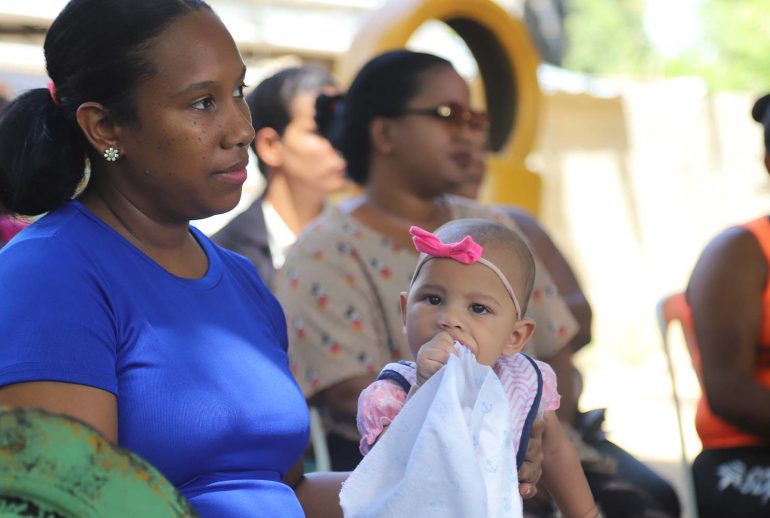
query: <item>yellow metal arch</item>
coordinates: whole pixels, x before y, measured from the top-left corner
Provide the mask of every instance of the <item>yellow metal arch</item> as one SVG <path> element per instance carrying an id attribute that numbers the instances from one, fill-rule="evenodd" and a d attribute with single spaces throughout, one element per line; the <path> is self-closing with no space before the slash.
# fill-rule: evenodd
<path id="1" fill-rule="evenodd" d="M 454 29 L 465 42 L 478 62 L 491 122 L 490 140 L 494 151 L 490 157 L 488 176 L 484 196 L 486 201 L 518 204 L 537 214 L 542 187 L 540 177 L 526 167 L 525 161 L 534 144 L 538 124 L 541 94 L 537 80 L 536 70 L 539 59 L 523 24 L 490 0 L 391 0 L 366 19 L 355 37 L 347 54 L 343 55 L 338 65 L 339 73 L 344 84 L 349 84 L 360 67 L 373 56 L 388 50 L 405 47 L 408 41 L 421 25 L 430 20 L 442 21 Z"/>

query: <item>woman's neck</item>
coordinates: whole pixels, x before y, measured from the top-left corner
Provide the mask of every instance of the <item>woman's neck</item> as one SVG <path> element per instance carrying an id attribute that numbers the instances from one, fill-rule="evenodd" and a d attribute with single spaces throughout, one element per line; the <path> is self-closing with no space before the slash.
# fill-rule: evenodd
<path id="1" fill-rule="evenodd" d="M 405 192 L 371 189 L 367 187 L 361 200 L 351 207 L 350 213 L 357 220 L 402 246 L 411 247 L 409 228 L 414 225 L 433 231 L 451 219 L 451 208 L 443 196 L 427 199 Z"/>
<path id="2" fill-rule="evenodd" d="M 310 190 L 300 186 L 292 186 L 284 176 L 276 176 L 270 180 L 266 191 L 265 198 L 272 206 L 286 224 L 295 234 L 299 234 L 306 226 L 322 212 L 326 199 L 326 195 L 319 195 L 317 190 Z"/>
<path id="3" fill-rule="evenodd" d="M 373 192 L 365 190 L 366 203 L 369 208 L 385 217 L 395 221 L 402 220 L 405 224 L 421 226 L 433 230 L 448 221 L 450 216 L 446 200 L 443 195 L 432 198 L 423 198 L 410 193 L 404 193 L 394 192 L 383 195 L 378 191 Z"/>
<path id="4" fill-rule="evenodd" d="M 159 221 L 136 205 L 119 191 L 93 181 L 78 200 L 95 215 L 129 242 L 172 274 L 187 278 L 199 278 L 205 275 L 208 268 L 207 257 L 189 230 L 189 221 L 171 222 L 163 222 Z"/>
<path id="5" fill-rule="evenodd" d="M 427 229 L 433 230 L 448 221 L 450 216 L 444 193 L 430 192 L 418 192 L 413 182 L 384 165 L 382 170 L 378 170 L 376 166 L 372 167 L 371 174 L 364 189 L 366 201 L 371 208 L 393 219 L 403 219 L 409 221 L 411 225 L 417 225 Z"/>

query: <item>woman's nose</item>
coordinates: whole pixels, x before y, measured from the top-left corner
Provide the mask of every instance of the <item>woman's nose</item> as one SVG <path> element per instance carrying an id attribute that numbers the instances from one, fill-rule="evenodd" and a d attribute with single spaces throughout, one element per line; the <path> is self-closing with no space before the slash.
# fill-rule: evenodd
<path id="1" fill-rule="evenodd" d="M 224 129 L 223 142 L 223 147 L 227 149 L 234 147 L 246 147 L 251 143 L 255 136 L 255 132 L 251 124 L 251 116 L 244 102 L 243 107 L 237 105 L 237 100 L 235 105 L 232 109 L 232 115 L 229 120 Z"/>
<path id="2" fill-rule="evenodd" d="M 479 140 L 480 131 L 473 126 L 468 121 L 463 121 L 455 130 L 455 138 L 463 142 L 467 142 L 474 143 Z"/>

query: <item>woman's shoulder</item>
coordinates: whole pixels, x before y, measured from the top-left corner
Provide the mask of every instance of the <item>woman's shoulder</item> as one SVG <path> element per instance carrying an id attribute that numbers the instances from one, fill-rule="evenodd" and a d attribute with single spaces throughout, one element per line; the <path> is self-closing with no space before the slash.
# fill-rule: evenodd
<path id="1" fill-rule="evenodd" d="M 244 256 L 220 245 L 211 238 L 206 236 L 196 228 L 194 231 L 196 236 L 200 241 L 207 253 L 216 254 L 226 275 L 230 275 L 242 282 L 253 287 L 259 294 L 262 299 L 267 301 L 271 304 L 280 307 L 274 296 L 260 275 L 254 264 L 251 260 Z"/>
<path id="2" fill-rule="evenodd" d="M 768 258 L 764 253 L 762 240 L 770 238 L 770 236 L 764 236 L 747 225 L 735 225 L 724 230 L 711 239 L 703 250 L 700 260 L 733 266 L 743 264 L 768 263 Z"/>
<path id="3" fill-rule="evenodd" d="M 386 258 L 390 260 L 392 255 L 400 257 L 402 250 L 398 245 L 354 217 L 351 213 L 334 208 L 330 208 L 305 228 L 289 251 L 284 269 L 309 262 L 316 263 L 330 263 L 329 258 L 347 258 L 362 264 L 376 263 Z"/>
<path id="4" fill-rule="evenodd" d="M 245 256 L 226 247 L 215 240 L 215 236 L 207 236 L 197 228 L 190 226 L 191 230 L 204 249 L 216 254 L 226 267 L 236 267 L 240 270 L 251 271 L 256 271 L 252 263 Z"/>
<path id="5" fill-rule="evenodd" d="M 332 205 L 328 205 L 321 214 L 304 228 L 298 236 L 292 250 L 296 248 L 311 247 L 330 242 L 335 239 L 354 236 L 357 232 L 361 232 L 360 227 L 352 216 L 340 210 L 336 207 Z"/>
<path id="6" fill-rule="evenodd" d="M 719 301 L 723 301 L 726 294 L 751 287 L 764 289 L 770 269 L 770 252 L 767 241 L 763 247 L 762 238 L 743 226 L 734 226 L 724 230 L 717 235 L 706 245 L 697 261 L 690 277 L 686 291 L 691 304 L 693 297 L 715 297 Z"/>
<path id="7" fill-rule="evenodd" d="M 12 269 L 34 269 L 44 274 L 51 269 L 55 270 L 65 266 L 82 266 L 88 256 L 88 247 L 93 245 L 87 223 L 83 222 L 76 211 L 66 208 L 62 208 L 43 217 L 23 230 L 10 242 L 0 250 L 0 268 L 5 269 L 13 264 Z"/>
<path id="8" fill-rule="evenodd" d="M 296 288 L 300 283 L 310 282 L 314 284 L 321 278 L 327 284 L 334 284 L 335 290 L 344 284 L 342 278 L 352 274 L 352 270 L 356 268 L 356 258 L 361 256 L 359 240 L 354 234 L 354 223 L 350 217 L 340 212 L 335 208 L 328 208 L 304 229 L 289 250 L 283 265 L 276 273 L 273 282 L 273 288 L 285 309 L 290 308 L 294 302 L 305 301 L 304 297 L 299 297 Z"/>
<path id="9" fill-rule="evenodd" d="M 64 298 L 87 313 L 91 308 L 90 304 L 97 304 L 106 299 L 111 299 L 115 293 L 115 286 L 104 272 L 104 267 L 94 260 L 93 253 L 103 253 L 103 243 L 80 218 L 65 214 L 51 213 L 29 226 L 0 251 L 0 301 L 0 306 L 7 297 L 20 307 L 29 307 L 32 312 L 44 307 L 51 308 Z M 114 271 L 120 270 L 120 265 L 112 265 Z"/>

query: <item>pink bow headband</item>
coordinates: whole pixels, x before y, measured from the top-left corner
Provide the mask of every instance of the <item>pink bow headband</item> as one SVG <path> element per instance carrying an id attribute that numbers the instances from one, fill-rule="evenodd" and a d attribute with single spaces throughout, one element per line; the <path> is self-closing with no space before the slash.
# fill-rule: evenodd
<path id="1" fill-rule="evenodd" d="M 499 277 L 512 299 L 516 310 L 517 318 L 521 319 L 521 307 L 514 291 L 509 281 L 499 268 L 491 262 L 482 257 L 483 247 L 474 241 L 471 236 L 466 236 L 462 241 L 451 243 L 444 243 L 434 234 L 418 227 L 412 225 L 410 232 L 415 248 L 423 254 L 418 261 L 412 279 L 412 283 L 416 279 L 422 266 L 428 261 L 434 258 L 449 258 L 466 265 L 473 264 L 477 262 L 489 268 Z"/>

